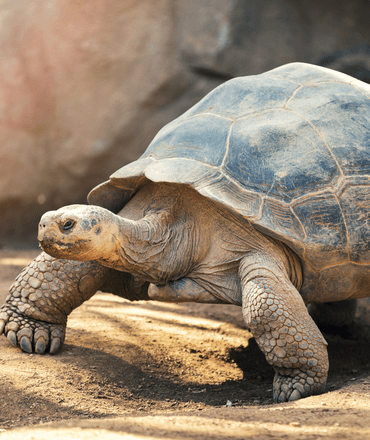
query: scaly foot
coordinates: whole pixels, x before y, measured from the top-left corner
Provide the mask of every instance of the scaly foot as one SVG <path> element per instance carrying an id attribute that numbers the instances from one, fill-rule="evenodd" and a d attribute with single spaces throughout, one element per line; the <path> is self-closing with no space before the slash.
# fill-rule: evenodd
<path id="1" fill-rule="evenodd" d="M 56 324 L 43 321 L 39 321 L 27 316 L 22 315 L 13 305 L 5 304 L 0 310 L 0 335 L 4 334 L 14 347 L 19 347 L 24 351 L 30 353 L 34 352 L 42 354 L 48 351 L 52 354 L 57 352 L 63 344 L 65 337 L 66 324 Z"/>
<path id="2" fill-rule="evenodd" d="M 273 384 L 273 400 L 278 403 L 297 400 L 312 395 L 324 393 L 325 388 L 326 376 L 322 376 L 320 377 L 316 375 L 310 370 L 304 371 L 301 369 L 285 370 L 286 375 L 283 375 L 276 371 Z"/>
<path id="3" fill-rule="evenodd" d="M 244 319 L 266 359 L 273 367 L 276 372 L 273 387 L 274 402 L 285 402 L 320 393 L 324 391 L 329 367 L 327 349 L 327 343 L 309 314 L 301 296 L 290 280 L 284 268 L 284 260 L 273 260 L 267 255 L 261 253 L 247 256 L 243 261 L 240 268 L 241 282 L 243 293 L 243 313 Z"/>
<path id="4" fill-rule="evenodd" d="M 83 262 L 55 259 L 45 253 L 41 253 L 20 273 L 11 287 L 6 302 L 0 310 L 0 336 L 3 332 L 9 341 L 15 346 L 19 346 L 23 351 L 41 353 L 48 351 L 55 354 L 64 342 L 67 317 L 72 311 L 93 295 L 102 285 L 109 275 L 109 270 L 94 262 Z"/>

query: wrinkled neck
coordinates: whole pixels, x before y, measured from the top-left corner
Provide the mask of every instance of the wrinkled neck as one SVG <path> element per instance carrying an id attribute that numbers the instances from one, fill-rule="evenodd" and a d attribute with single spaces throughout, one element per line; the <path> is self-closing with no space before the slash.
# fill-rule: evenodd
<path id="1" fill-rule="evenodd" d="M 163 257 L 163 253 L 171 238 L 171 232 L 169 222 L 169 214 L 164 212 L 147 215 L 139 221 L 133 221 L 124 219 L 120 227 L 120 233 L 118 239 L 118 250 L 122 259 L 125 263 L 130 265 L 132 270 L 138 266 L 147 266 L 148 270 L 150 263 L 158 263 L 159 259 Z"/>
<path id="2" fill-rule="evenodd" d="M 167 247 L 171 246 L 173 235 L 169 213 L 165 212 L 156 212 L 136 221 L 116 216 L 116 221 L 110 230 L 109 246 L 101 259 L 102 264 L 125 272 L 129 272 L 133 275 L 141 279 L 152 280 L 158 278 L 158 272 L 163 264 L 163 260 L 168 253 Z"/>

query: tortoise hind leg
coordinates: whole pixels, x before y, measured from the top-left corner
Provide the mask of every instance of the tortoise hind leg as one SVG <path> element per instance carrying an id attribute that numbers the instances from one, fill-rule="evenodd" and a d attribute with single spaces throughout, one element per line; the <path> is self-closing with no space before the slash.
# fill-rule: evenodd
<path id="1" fill-rule="evenodd" d="M 293 285 L 285 272 L 278 263 L 266 255 L 253 253 L 242 260 L 239 270 L 242 288 L 242 303 L 244 320 L 255 338 L 258 345 L 275 371 L 275 375 L 273 387 L 274 402 L 282 402 L 296 400 L 303 397 L 323 392 L 326 383 L 328 368 L 327 344 L 308 312 L 306 307 L 299 293 Z"/>

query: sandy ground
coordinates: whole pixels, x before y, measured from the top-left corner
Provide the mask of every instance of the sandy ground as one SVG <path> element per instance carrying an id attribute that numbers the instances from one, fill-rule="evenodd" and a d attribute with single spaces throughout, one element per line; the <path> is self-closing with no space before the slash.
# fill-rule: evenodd
<path id="1" fill-rule="evenodd" d="M 154 302 L 131 303 L 112 295 L 99 293 L 70 315 L 65 345 L 57 355 L 28 355 L 12 347 L 4 337 L 0 337 L 0 439 L 126 439 L 292 439 L 370 439 L 370 352 L 367 339 L 350 336 L 325 335 L 329 343 L 330 369 L 327 393 L 286 404 L 272 404 L 273 373 L 243 324 L 240 308 L 233 306 L 186 304 L 177 305 Z M 0 255 L 0 301 L 2 305 L 13 279 L 38 251 L 19 251 L 1 250 Z"/>

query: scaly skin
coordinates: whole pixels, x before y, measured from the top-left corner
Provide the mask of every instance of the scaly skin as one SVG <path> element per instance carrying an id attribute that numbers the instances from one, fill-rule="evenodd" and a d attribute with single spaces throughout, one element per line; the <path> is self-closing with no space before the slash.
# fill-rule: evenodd
<path id="1" fill-rule="evenodd" d="M 15 346 L 19 346 L 23 351 L 41 353 L 48 351 L 53 354 L 58 351 L 64 342 L 67 319 L 68 315 L 77 307 L 94 295 L 108 277 L 110 270 L 94 262 L 80 262 L 64 260 L 57 260 L 44 253 L 42 253 L 19 274 L 11 288 L 5 303 L 0 310 L 0 334 L 4 333 L 9 341 Z"/>
<path id="2" fill-rule="evenodd" d="M 276 373 L 273 386 L 273 396 L 275 402 L 291 401 L 324 392 L 329 365 L 327 351 L 327 343 L 309 314 L 300 294 L 291 282 L 284 271 L 280 269 L 276 263 L 266 258 L 258 269 L 248 270 L 248 263 L 241 266 L 241 279 L 243 290 L 243 315 L 246 323 L 267 360 L 273 366 Z"/>

